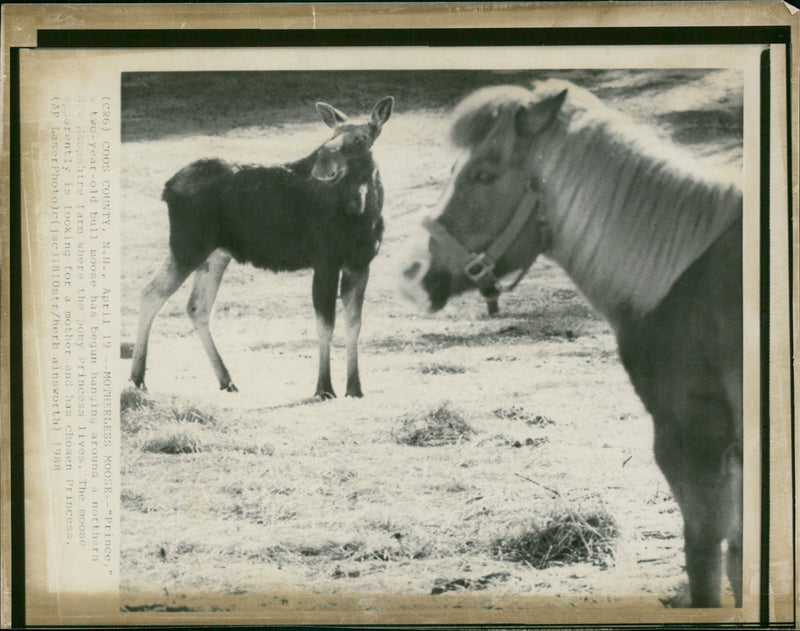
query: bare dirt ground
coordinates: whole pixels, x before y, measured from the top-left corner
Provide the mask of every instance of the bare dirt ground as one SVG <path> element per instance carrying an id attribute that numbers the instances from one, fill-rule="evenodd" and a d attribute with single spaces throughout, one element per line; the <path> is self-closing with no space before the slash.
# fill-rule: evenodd
<path id="1" fill-rule="evenodd" d="M 545 74 L 574 79 L 713 162 L 736 164 L 741 160 L 741 76 L 725 71 L 583 72 L 436 79 L 439 98 L 426 97 L 424 77 L 378 75 L 355 96 L 319 72 L 267 99 L 251 99 L 248 76 L 221 85 L 149 75 L 128 75 L 123 93 L 123 197 L 122 340 L 134 341 L 139 292 L 167 254 L 168 223 L 160 188 L 176 170 L 198 157 L 218 156 L 232 161 L 274 163 L 303 156 L 328 137 L 313 111 L 313 99 L 327 100 L 354 116 L 364 116 L 380 97 L 396 91 L 397 109 L 374 147 L 386 189 L 386 240 L 372 267 L 361 340 L 362 400 L 313 401 L 317 356 L 309 272 L 275 274 L 232 263 L 220 291 L 211 328 L 240 393 L 221 392 L 185 312 L 189 281 L 167 304 L 153 326 L 147 377 L 149 395 L 124 411 L 122 429 L 122 604 L 131 609 L 219 609 L 212 600 L 195 598 L 199 594 L 226 594 L 226 607 L 290 607 L 298 604 L 275 593 L 330 594 L 334 610 L 337 595 L 426 597 L 430 608 L 452 606 L 466 591 L 488 599 L 523 597 L 535 608 L 538 597 L 582 597 L 606 604 L 637 595 L 656 608 L 683 588 L 684 576 L 680 513 L 652 456 L 652 425 L 618 361 L 614 337 L 559 268 L 545 259 L 538 261 L 515 293 L 501 299 L 501 315 L 489 319 L 478 295 L 461 296 L 438 315 L 419 315 L 394 292 L 394 275 L 404 243 L 418 228 L 420 215 L 439 199 L 454 156 L 446 141 L 447 113 L 457 99 L 482 82 L 524 82 Z M 558 561 L 544 568 L 511 553 L 507 544 L 565 514 L 608 516 L 614 525 L 608 549 L 579 562 Z M 459 424 L 454 440 L 431 445 L 406 440 L 415 427 L 423 427 L 442 410 Z M 344 394 L 343 331 L 337 330 L 333 355 L 334 388 Z M 241 94 L 235 114 L 228 104 Z M 197 97 L 189 107 L 186 91 Z"/>

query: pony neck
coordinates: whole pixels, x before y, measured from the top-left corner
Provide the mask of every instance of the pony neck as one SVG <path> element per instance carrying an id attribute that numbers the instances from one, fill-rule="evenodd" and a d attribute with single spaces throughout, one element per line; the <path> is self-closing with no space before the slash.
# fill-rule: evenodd
<path id="1" fill-rule="evenodd" d="M 702 180 L 698 172 L 664 160 L 662 150 L 668 153 L 674 149 L 656 146 L 648 155 L 619 138 L 609 137 L 605 127 L 568 132 L 566 127 L 557 126 L 541 140 L 545 145 L 536 155 L 548 157 L 540 166 L 545 192 L 544 206 L 553 235 L 553 246 L 547 254 L 562 267 L 594 306 L 616 328 L 622 314 L 643 315 L 658 305 L 678 278 L 742 212 L 742 194 L 735 185 Z"/>

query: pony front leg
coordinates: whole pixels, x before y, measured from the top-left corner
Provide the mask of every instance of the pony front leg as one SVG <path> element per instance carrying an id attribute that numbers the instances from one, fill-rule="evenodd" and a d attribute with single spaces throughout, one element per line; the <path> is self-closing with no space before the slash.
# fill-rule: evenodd
<path id="1" fill-rule="evenodd" d="M 361 326 L 364 297 L 369 275 L 369 266 L 356 270 L 344 268 L 341 281 L 341 294 L 347 320 L 346 339 L 347 361 L 347 377 L 346 396 L 363 397 L 360 381 L 358 365 L 358 342 Z"/>
<path id="2" fill-rule="evenodd" d="M 318 377 L 315 396 L 324 400 L 336 397 L 332 385 L 330 367 L 330 348 L 335 323 L 336 303 L 339 275 L 339 269 L 334 266 L 322 266 L 315 268 L 312 284 L 312 299 L 316 316 L 319 345 L 319 358 Z"/>
<path id="3" fill-rule="evenodd" d="M 655 451 L 657 461 L 669 484 L 680 507 L 684 522 L 685 555 L 692 607 L 719 607 L 721 603 L 722 561 L 722 541 L 730 535 L 731 515 L 729 473 L 725 447 L 726 437 L 719 433 L 702 431 L 701 418 L 720 418 L 721 410 L 713 402 L 703 401 L 687 418 L 685 423 L 667 423 L 663 417 L 656 422 Z M 731 566 L 731 573 L 740 571 Z M 732 589 L 738 589 L 735 582 Z"/>

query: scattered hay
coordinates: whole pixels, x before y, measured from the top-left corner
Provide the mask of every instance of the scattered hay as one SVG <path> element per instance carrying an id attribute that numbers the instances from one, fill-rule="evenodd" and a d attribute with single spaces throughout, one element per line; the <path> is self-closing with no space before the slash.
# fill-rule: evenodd
<path id="1" fill-rule="evenodd" d="M 419 370 L 421 374 L 428 375 L 455 374 L 463 374 L 466 372 L 466 368 L 462 366 L 444 363 L 433 363 L 429 364 L 424 364 L 420 366 Z"/>
<path id="2" fill-rule="evenodd" d="M 467 423 L 460 412 L 452 408 L 449 402 L 445 402 L 435 409 L 426 411 L 412 412 L 405 415 L 400 419 L 400 426 L 393 434 L 394 440 L 400 444 L 412 446 L 438 446 L 458 443 L 465 440 L 469 440 L 474 431 Z"/>
<path id="3" fill-rule="evenodd" d="M 613 555 L 615 542 L 619 533 L 617 525 L 612 516 L 602 509 L 583 515 L 572 509 L 566 508 L 558 512 L 552 513 L 543 526 L 535 525 L 528 531 L 518 535 L 496 541 L 493 547 L 498 558 L 526 563 L 537 569 L 544 569 L 551 566 L 587 562 L 597 565 L 606 566 Z"/>

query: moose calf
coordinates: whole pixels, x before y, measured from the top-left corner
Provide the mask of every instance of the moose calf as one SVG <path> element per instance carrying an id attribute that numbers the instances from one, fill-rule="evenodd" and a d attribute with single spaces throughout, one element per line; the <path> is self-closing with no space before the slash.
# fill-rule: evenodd
<path id="1" fill-rule="evenodd" d="M 346 396 L 363 397 L 359 376 L 357 346 L 370 263 L 379 250 L 384 228 L 382 216 L 383 188 L 371 148 L 392 112 L 394 98 L 388 95 L 375 105 L 368 123 L 352 124 L 344 113 L 325 103 L 315 104 L 324 122 L 334 130 L 333 136 L 308 156 L 297 161 L 275 166 L 239 166 L 216 159 L 199 160 L 178 171 L 166 184 L 162 196 L 168 207 L 170 227 L 169 253 L 161 269 L 142 291 L 139 323 L 130 379 L 136 387 L 144 389 L 147 348 L 151 324 L 162 306 L 192 272 L 196 272 L 187 311 L 215 371 L 221 390 L 237 391 L 212 338 L 209 327 L 210 313 L 223 275 L 231 258 L 265 269 L 283 271 L 313 268 L 312 294 L 319 339 L 319 365 L 316 396 L 326 400 L 335 396 L 330 373 L 330 349 L 335 317 L 337 291 L 339 287 L 346 314 L 347 383 Z"/>

